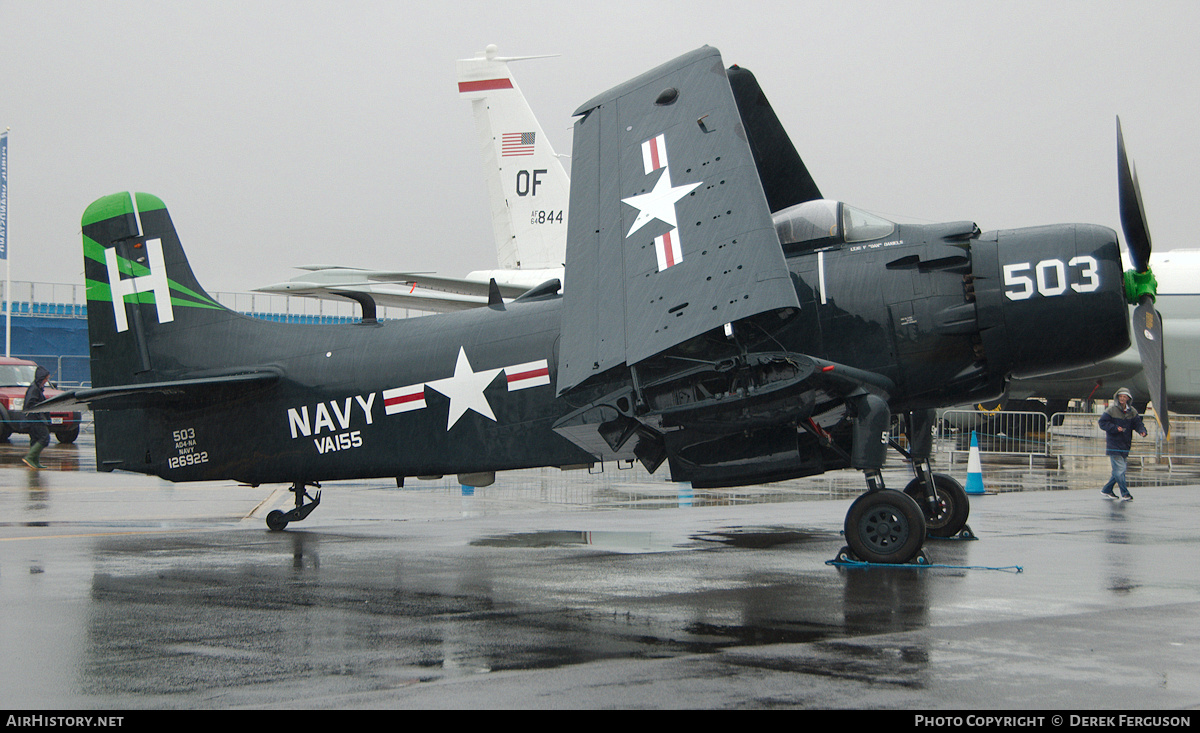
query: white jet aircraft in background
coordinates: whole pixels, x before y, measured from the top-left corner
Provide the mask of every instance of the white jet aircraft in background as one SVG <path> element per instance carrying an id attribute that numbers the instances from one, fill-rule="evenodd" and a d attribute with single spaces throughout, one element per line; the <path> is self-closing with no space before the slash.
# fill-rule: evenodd
<path id="1" fill-rule="evenodd" d="M 1164 352 L 1166 393 L 1172 412 L 1200 414 L 1200 249 L 1176 249 L 1152 253 L 1150 263 L 1158 281 L 1156 307 L 1161 314 L 1164 339 L 1170 345 Z M 1109 400 L 1119 387 L 1126 387 L 1133 391 L 1140 408 L 1151 397 L 1137 348 L 1132 346 L 1124 353 L 1091 366 L 1064 372 L 1010 380 L 1006 393 L 1005 410 L 1039 409 L 1027 400 L 1034 398 L 1045 399 L 1047 413 L 1065 411 L 1070 399 Z"/>
<path id="2" fill-rule="evenodd" d="M 324 265 L 300 266 L 306 274 L 255 291 L 336 300 L 370 298 L 375 304 L 435 312 L 455 311 L 488 305 L 490 297 L 514 298 L 537 286 L 563 277 L 569 200 L 569 177 L 511 74 L 509 62 L 548 56 L 499 57 L 496 45 L 489 45 L 486 50 L 456 63 L 459 95 L 472 103 L 491 206 L 499 269 L 474 271 L 461 278 L 407 271 L 372 270 Z M 492 295 L 490 280 L 496 281 L 497 293 Z"/>

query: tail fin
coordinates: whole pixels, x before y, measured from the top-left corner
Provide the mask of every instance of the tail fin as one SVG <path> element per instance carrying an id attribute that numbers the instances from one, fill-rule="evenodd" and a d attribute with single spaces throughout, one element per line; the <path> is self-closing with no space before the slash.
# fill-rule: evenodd
<path id="1" fill-rule="evenodd" d="M 98 199 L 85 210 L 82 224 L 92 387 L 58 394 L 37 407 L 44 410 L 84 404 L 95 411 L 97 470 L 126 469 L 183 481 L 216 476 L 199 471 L 199 464 L 208 462 L 207 453 L 195 453 L 197 472 L 185 475 L 176 470 L 185 465 L 176 438 L 171 439 L 174 420 L 182 411 L 223 410 L 226 415 L 232 402 L 249 400 L 279 383 L 281 369 L 256 365 L 266 329 L 275 325 L 229 311 L 210 297 L 196 281 L 164 203 L 153 195 L 121 193 Z"/>
<path id="2" fill-rule="evenodd" d="M 494 45 L 472 58 L 457 61 L 458 87 L 461 96 L 472 101 L 492 208 L 493 225 L 500 268 L 508 269 L 538 269 L 562 267 L 565 260 L 569 177 L 508 69 L 508 62 L 539 57 L 498 57 Z"/>
<path id="3" fill-rule="evenodd" d="M 164 374 L 156 366 L 155 342 L 165 335 L 180 334 L 199 325 L 243 318 L 219 305 L 196 281 L 164 204 L 158 197 L 143 193 L 118 193 L 101 198 L 87 208 L 82 219 L 83 242 L 93 386 L 105 386 L 153 381 L 167 375 L 180 361 L 172 357 Z"/>

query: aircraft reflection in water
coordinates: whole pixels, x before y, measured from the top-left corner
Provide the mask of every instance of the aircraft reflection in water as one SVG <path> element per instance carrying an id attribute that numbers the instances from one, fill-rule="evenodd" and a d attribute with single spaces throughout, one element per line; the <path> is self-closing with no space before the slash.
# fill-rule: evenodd
<path id="1" fill-rule="evenodd" d="M 321 563 L 323 551 L 342 558 L 343 548 L 325 546 L 321 533 L 291 533 L 287 558 L 273 552 L 252 563 L 233 561 L 197 569 L 182 560 L 149 569 L 127 564 L 113 570 L 111 558 L 125 558 L 134 538 L 108 537 L 97 540 L 100 572 L 91 573 L 85 627 L 74 673 L 58 677 L 81 680 L 91 694 L 134 694 L 142 701 L 161 694 L 202 700 L 220 686 L 223 702 L 235 697 L 242 704 L 270 704 L 272 690 L 261 691 L 264 678 L 277 685 L 312 679 L 312 669 L 335 669 L 367 695 L 380 672 L 382 655 L 393 680 L 407 669 L 417 682 L 497 671 L 556 669 L 600 660 L 653 659 L 739 647 L 832 641 L 814 654 L 788 658 L 788 670 L 827 675 L 830 666 L 849 678 L 907 685 L 931 672 L 928 635 L 919 634 L 878 649 L 852 638 L 930 628 L 931 587 L 952 587 L 960 581 L 952 576 L 921 573 L 803 573 L 746 586 L 746 578 L 723 571 L 718 581 L 739 591 L 713 594 L 711 568 L 683 563 L 670 553 L 652 554 L 636 570 L 649 594 L 633 598 L 602 583 L 583 594 L 568 578 L 597 571 L 592 557 L 564 554 L 547 569 L 551 604 L 542 593 L 532 600 L 512 596 L 511 588 L 526 586 L 528 566 L 503 563 L 480 569 L 477 556 L 410 554 L 378 548 L 351 565 Z M 278 636 L 270 631 L 300 625 L 319 608 L 326 622 L 297 635 Z M 468 587 L 431 588 L 424 580 L 431 575 L 476 578 Z M 155 553 L 171 561 L 194 551 L 168 539 Z M 203 638 L 187 633 L 202 622 Z M 629 580 L 628 568 L 613 571 Z M 425 690 L 416 704 L 432 699 Z M 233 554 L 222 545 L 211 552 Z M 672 577 L 670 587 L 654 579 Z"/>
<path id="2" fill-rule="evenodd" d="M 982 233 L 972 222 L 902 226 L 823 198 L 750 72 L 724 66 L 717 50 L 704 46 L 581 105 L 574 132 L 565 287 L 551 281 L 506 304 L 493 286 L 489 307 L 395 322 L 326 327 L 276 324 L 238 315 L 216 304 L 196 282 L 163 202 L 147 193 L 106 195 L 82 216 L 94 386 L 45 402 L 46 409 L 83 402 L 95 410 L 98 467 L 150 473 L 174 481 L 233 479 L 253 484 L 291 482 L 297 507 L 267 517 L 273 530 L 306 517 L 321 500 L 306 490 L 324 480 L 457 474 L 464 485 L 488 486 L 499 470 L 637 459 L 652 472 L 666 461 L 672 478 L 702 488 L 762 483 L 850 467 L 864 471 L 868 490 L 851 505 L 844 524 L 850 552 L 866 561 L 907 562 L 919 556 L 926 534 L 953 536 L 967 520 L 967 499 L 959 484 L 929 468 L 934 409 L 997 397 L 1008 379 L 1088 365 L 1122 352 L 1130 343 L 1127 300 L 1140 301 L 1153 320 L 1148 238 L 1131 181 L 1121 187 L 1129 247 L 1146 284 L 1127 293 L 1115 231 L 1082 223 Z M 881 476 L 892 413 L 903 414 L 916 476 L 903 491 L 886 489 Z M 1121 145 L 1122 181 L 1130 179 Z"/>

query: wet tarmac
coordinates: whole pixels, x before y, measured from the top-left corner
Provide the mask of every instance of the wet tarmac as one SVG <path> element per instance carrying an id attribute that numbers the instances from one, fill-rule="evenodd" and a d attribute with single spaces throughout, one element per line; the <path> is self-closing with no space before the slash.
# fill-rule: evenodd
<path id="1" fill-rule="evenodd" d="M 451 481 L 326 483 L 321 508 L 283 533 L 266 531 L 265 513 L 291 503 L 287 490 L 228 483 L 173 484 L 138 475 L 94 473 L 89 433 L 73 446 L 52 445 L 42 455 L 50 470 L 32 473 L 19 463 L 27 438 L 0 446 L 0 707 L 7 709 L 380 708 L 815 708 L 942 710 L 1048 709 L 1195 710 L 1200 704 L 1200 467 L 1131 467 L 1132 503 L 1105 501 L 1096 490 L 1107 475 L 1107 461 L 1078 460 L 1060 469 L 985 462 L 984 482 L 993 495 L 973 497 L 970 524 L 979 540 L 928 541 L 929 568 L 844 568 L 827 564 L 845 543 L 838 532 L 863 479 L 851 472 L 743 489 L 695 491 L 639 471 L 524 471 L 500 476 L 495 486 L 465 492 Z M 899 463 L 884 475 L 898 488 L 909 478 Z M 964 481 L 966 466 L 937 467 Z"/>

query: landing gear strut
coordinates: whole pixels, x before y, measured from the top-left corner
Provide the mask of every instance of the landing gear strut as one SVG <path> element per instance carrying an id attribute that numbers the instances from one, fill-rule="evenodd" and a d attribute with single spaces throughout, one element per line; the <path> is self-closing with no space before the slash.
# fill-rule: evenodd
<path id="1" fill-rule="evenodd" d="M 863 394 L 848 401 L 854 417 L 850 460 L 852 467 L 862 469 L 869 489 L 852 504 L 845 519 L 844 530 L 849 552 L 856 559 L 873 563 L 908 563 L 920 555 L 926 533 L 925 518 L 921 508 L 913 499 L 904 493 L 886 488 L 881 471 L 885 460 L 891 421 L 889 408 L 885 400 L 875 395 Z"/>
<path id="2" fill-rule="evenodd" d="M 304 520 L 320 503 L 321 491 L 317 490 L 313 496 L 306 491 L 306 485 L 319 489 L 319 483 L 294 482 L 290 489 L 295 495 L 295 508 L 285 513 L 279 510 L 273 510 L 267 515 L 266 522 L 269 529 L 273 531 L 282 531 L 291 522 Z M 307 498 L 308 503 L 304 503 Z"/>
<path id="3" fill-rule="evenodd" d="M 969 501 L 964 489 L 954 478 L 943 474 L 932 474 L 935 497 L 930 502 L 928 488 L 928 480 L 922 477 L 913 478 L 903 492 L 924 506 L 927 532 L 931 536 L 941 538 L 954 537 L 964 530 L 969 512 Z"/>
<path id="4" fill-rule="evenodd" d="M 914 411 L 905 415 L 909 451 L 889 438 L 891 415 L 886 401 L 875 395 L 863 394 L 848 401 L 854 417 L 851 466 L 863 470 L 868 490 L 852 504 L 847 514 L 844 527 L 849 552 L 859 560 L 877 563 L 906 563 L 920 560 L 926 533 L 938 537 L 954 537 L 965 527 L 969 509 L 967 497 L 962 487 L 952 477 L 932 473 L 930 461 L 935 414 L 933 410 Z M 911 461 L 916 475 L 903 492 L 887 489 L 881 473 L 889 443 Z"/>
<path id="5" fill-rule="evenodd" d="M 957 536 L 965 527 L 969 513 L 969 500 L 961 484 L 948 475 L 933 473 L 929 459 L 932 452 L 932 441 L 936 415 L 934 410 L 913 411 L 905 415 L 905 429 L 909 445 L 908 452 L 893 442 L 893 447 L 911 461 L 915 477 L 905 488 L 904 492 L 918 502 L 924 510 L 928 534 L 935 537 L 946 538 Z"/>

